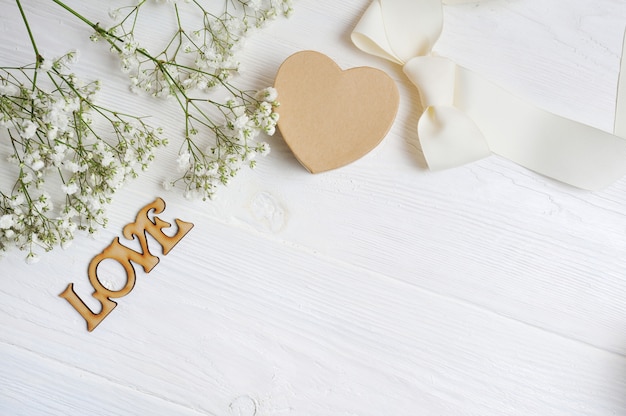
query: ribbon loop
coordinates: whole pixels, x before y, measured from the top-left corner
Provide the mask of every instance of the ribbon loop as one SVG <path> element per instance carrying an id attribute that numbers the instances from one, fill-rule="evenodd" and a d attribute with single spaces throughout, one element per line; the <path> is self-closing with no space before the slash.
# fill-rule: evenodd
<path id="1" fill-rule="evenodd" d="M 367 53 L 393 62 L 403 66 L 403 61 L 395 55 L 389 43 L 382 15 L 382 9 L 379 1 L 373 1 L 368 8 L 351 34 L 351 38 L 353 42 L 358 48 Z"/>
<path id="2" fill-rule="evenodd" d="M 431 49 L 438 38 L 443 25 L 442 0 L 374 0 L 352 34 L 352 39 L 356 46 L 366 52 L 402 65 L 407 78 L 419 89 L 424 111 L 418 122 L 418 137 L 430 169 L 443 169 L 462 165 L 495 153 L 541 174 L 584 189 L 596 190 L 607 186 L 626 174 L 626 140 L 619 136 L 626 136 L 626 63 L 622 63 L 616 110 L 615 135 L 559 116 L 537 108 L 448 59 L 431 56 Z M 461 3 L 467 0 L 447 0 L 448 3 Z M 626 36 L 623 55 L 626 55 Z"/>
<path id="3" fill-rule="evenodd" d="M 370 5 L 353 31 L 351 36 L 353 43 L 362 50 L 373 55 L 387 59 L 395 63 L 402 65 L 412 58 L 430 53 L 441 32 L 443 23 L 443 12 L 440 0 L 398 1 L 390 1 L 374 0 Z"/>

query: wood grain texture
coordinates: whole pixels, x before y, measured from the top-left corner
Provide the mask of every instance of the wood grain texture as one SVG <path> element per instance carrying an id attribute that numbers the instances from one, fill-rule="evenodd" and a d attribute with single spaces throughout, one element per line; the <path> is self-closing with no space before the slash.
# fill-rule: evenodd
<path id="1" fill-rule="evenodd" d="M 276 21 L 247 42 L 240 83 L 254 89 L 270 85 L 281 62 L 297 50 L 312 49 L 327 54 L 343 68 L 367 65 L 385 70 L 398 83 L 401 99 L 397 120 L 383 143 L 362 159 L 342 169 L 313 176 L 300 166 L 280 137 L 271 138 L 272 152 L 254 171 L 244 172 L 211 203 L 191 202 L 159 186 L 173 166 L 181 124 L 174 105 L 126 95 L 126 88 L 114 58 L 106 60 L 85 41 L 88 31 L 52 6 L 24 2 L 38 33 L 58 29 L 58 36 L 42 41 L 51 57 L 73 46 L 82 50 L 77 73 L 105 80 L 102 103 L 118 103 L 135 112 L 155 115 L 175 144 L 159 153 L 156 166 L 118 193 L 110 210 L 110 226 L 94 238 L 80 237 L 69 250 L 47 253 L 37 265 L 27 266 L 18 252 L 0 261 L 0 415 L 154 414 L 159 415 L 512 415 L 626 415 L 626 178 L 602 192 L 590 193 L 568 188 L 495 156 L 464 167 L 435 173 L 426 170 L 415 135 L 419 98 L 399 68 L 361 53 L 349 43 L 349 34 L 369 1 L 299 0 L 290 19 Z M 615 89 L 626 13 L 622 0 L 489 1 L 445 8 L 445 29 L 437 50 L 548 110 L 609 130 L 612 124 Z M 136 287 L 93 333 L 87 333 L 83 319 L 58 294 L 71 282 L 86 301 L 93 290 L 87 280 L 87 264 L 157 195 L 168 203 L 162 219 L 180 218 L 196 226 L 149 274 L 138 272 Z M 28 42 L 16 40 L 21 31 L 14 4 L 6 1 L 0 19 L 0 58 L 8 64 L 31 60 Z M 106 21 L 106 9 L 98 2 L 71 2 L 97 20 Z M 165 15 L 154 14 L 154 34 L 169 24 Z M 0 164 L 0 185 L 9 175 Z M 113 268 L 109 284 L 120 283 Z"/>

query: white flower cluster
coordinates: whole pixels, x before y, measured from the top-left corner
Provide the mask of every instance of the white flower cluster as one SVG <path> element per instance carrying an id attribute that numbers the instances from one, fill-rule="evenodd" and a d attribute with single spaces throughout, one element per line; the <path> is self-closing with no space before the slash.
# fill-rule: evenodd
<path id="1" fill-rule="evenodd" d="M 268 20 L 275 19 L 278 15 L 290 16 L 293 11 L 293 0 L 238 0 L 238 3 L 242 6 L 243 13 L 246 17 L 246 24 L 252 23 L 256 27 L 260 27 Z"/>
<path id="2" fill-rule="evenodd" d="M 227 81 L 240 67 L 234 56 L 249 31 L 280 15 L 289 15 L 292 10 L 292 0 L 224 0 L 224 9 L 219 13 L 210 12 L 196 0 L 191 0 L 187 6 L 200 13 L 203 21 L 203 28 L 189 32 L 182 25 L 177 3 L 173 7 L 178 27 L 162 51 L 152 56 L 137 40 L 134 32 L 145 0 L 135 6 L 114 10 L 109 14 L 118 22 L 108 29 L 92 23 L 92 27 L 96 32 L 94 39 L 104 39 L 120 59 L 122 71 L 130 76 L 132 92 L 143 91 L 158 97 L 174 96 L 185 115 L 185 141 L 178 158 L 180 177 L 166 180 L 163 185 L 168 189 L 179 183 L 184 183 L 185 197 L 211 198 L 219 184 L 225 185 L 244 165 L 255 167 L 255 156 L 269 154 L 269 144 L 254 141 L 261 132 L 274 135 L 278 115 L 273 109 L 278 106 L 276 91 L 272 88 L 265 89 L 256 95 L 239 89 Z M 229 91 L 234 98 L 224 102 L 207 99 L 207 93 L 217 86 Z M 214 143 L 201 144 L 206 133 L 212 134 Z M 192 91 L 201 91 L 202 98 L 191 97 Z M 212 115 L 218 114 L 219 120 Z"/>
<path id="3" fill-rule="evenodd" d="M 112 48 L 119 56 L 122 71 L 130 76 L 131 90 L 135 92 L 144 91 L 159 98 L 177 94 L 177 89 L 205 91 L 228 80 L 240 67 L 235 55 L 250 30 L 262 27 L 266 22 L 280 15 L 289 16 L 293 10 L 291 0 L 224 0 L 224 11 L 218 13 L 208 10 L 198 1 L 192 0 L 187 6 L 203 17 L 203 25 L 200 29 L 188 31 L 182 27 L 178 10 L 174 9 L 179 27 L 167 44 L 166 48 L 156 55 L 152 55 L 138 43 L 134 33 L 141 9 L 147 3 L 143 0 L 135 6 L 110 10 L 109 15 L 116 23 L 107 30 L 96 25 L 92 40 L 104 39 L 111 44 Z M 168 2 L 177 7 L 176 1 Z M 182 52 L 185 57 L 178 56 Z"/>
<path id="4" fill-rule="evenodd" d="M 217 139 L 216 143 L 206 147 L 206 151 L 201 151 L 196 144 L 198 132 L 192 127 L 186 142 L 186 148 L 179 156 L 177 160 L 177 167 L 181 177 L 166 180 L 163 185 L 167 190 L 179 183 L 183 182 L 185 187 L 184 196 L 189 199 L 203 199 L 212 198 L 219 184 L 225 185 L 234 177 L 241 167 L 247 165 L 253 168 L 256 163 L 255 158 L 257 154 L 264 156 L 270 153 L 269 143 L 255 141 L 261 132 L 272 135 L 275 130 L 279 115 L 275 111 L 277 94 L 275 89 L 270 87 L 257 93 L 256 97 L 247 99 L 235 98 L 228 100 L 221 108 L 225 120 L 223 124 L 216 126 L 212 129 Z"/>
<path id="5" fill-rule="evenodd" d="M 37 260 L 35 249 L 39 245 L 48 251 L 57 245 L 68 245 L 77 229 L 93 232 L 107 223 L 104 208 L 115 191 L 130 177 L 136 176 L 138 170 L 145 169 L 153 157 L 153 148 L 167 143 L 158 137 L 159 130 L 154 130 L 137 117 L 123 115 L 93 104 L 93 98 L 99 87 L 97 82 L 85 84 L 74 75 L 61 72 L 75 57 L 73 52 L 55 60 L 43 60 L 38 67 L 0 68 L 0 136 L 2 142 L 9 143 L 7 159 L 13 167 L 17 177 L 11 192 L 0 190 L 0 252 L 5 252 L 13 247 L 28 251 L 27 261 Z M 110 137 L 106 140 L 97 132 L 101 125 L 110 126 Z M 51 195 L 64 195 L 56 205 Z M 41 86 L 42 81 L 47 81 L 47 89 Z"/>
<path id="6" fill-rule="evenodd" d="M 27 261 L 37 261 L 36 247 L 49 249 L 70 244 L 77 229 L 93 233 L 107 222 L 104 209 L 113 194 L 129 177 L 134 177 L 152 161 L 154 148 L 168 144 L 160 138 L 161 130 L 150 128 L 141 118 L 116 112 L 94 104 L 93 98 L 99 88 L 98 82 L 85 84 L 67 71 L 78 55 L 73 51 L 58 59 L 50 60 L 41 57 L 19 0 L 17 2 L 37 60 L 35 65 L 18 68 L 0 66 L 0 155 L 3 151 L 16 178 L 10 190 L 0 188 L 0 255 L 12 248 L 28 251 Z M 276 90 L 268 88 L 255 95 L 235 87 L 226 80 L 240 68 L 234 54 L 249 31 L 280 15 L 289 15 L 292 10 L 291 0 L 223 0 L 222 14 L 209 12 L 198 0 L 186 0 L 187 6 L 198 10 L 204 24 L 201 29 L 189 32 L 182 27 L 176 0 L 164 0 L 171 6 L 179 26 L 163 50 L 154 56 L 141 46 L 134 33 L 140 10 L 148 0 L 139 0 L 136 4 L 111 11 L 111 17 L 118 22 L 108 30 L 93 22 L 60 0 L 53 2 L 94 30 L 93 40 L 104 40 L 120 58 L 122 71 L 130 77 L 132 91 L 145 91 L 155 96 L 174 96 L 184 113 L 185 125 L 184 143 L 178 158 L 181 177 L 165 181 L 166 188 L 182 181 L 187 197 L 211 198 L 218 184 L 226 184 L 243 165 L 255 166 L 255 156 L 269 154 L 269 144 L 255 140 L 261 132 L 272 136 L 278 120 Z M 188 95 L 193 90 L 206 91 L 219 85 L 235 97 L 223 103 Z M 212 143 L 200 145 L 193 140 L 212 134 Z M 106 134 L 100 133 L 103 125 L 111 130 Z M 222 116 L 215 121 L 213 113 Z"/>

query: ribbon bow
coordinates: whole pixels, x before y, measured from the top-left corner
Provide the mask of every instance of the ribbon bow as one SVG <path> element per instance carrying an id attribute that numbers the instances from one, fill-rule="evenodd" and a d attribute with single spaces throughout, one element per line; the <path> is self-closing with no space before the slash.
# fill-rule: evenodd
<path id="1" fill-rule="evenodd" d="M 583 189 L 597 190 L 607 186 L 626 174 L 626 62 L 622 63 L 618 93 L 614 134 L 609 133 L 537 108 L 448 59 L 431 55 L 431 51 L 441 32 L 443 24 L 442 0 L 374 0 L 362 17 L 352 34 L 352 40 L 357 47 L 366 52 L 402 65 L 406 75 L 419 89 L 424 111 L 418 122 L 418 135 L 427 163 L 431 169 L 442 169 L 463 165 L 495 153 L 539 173 Z M 446 0 L 447 4 L 464 2 L 468 0 Z M 622 57 L 626 56 L 626 37 Z"/>

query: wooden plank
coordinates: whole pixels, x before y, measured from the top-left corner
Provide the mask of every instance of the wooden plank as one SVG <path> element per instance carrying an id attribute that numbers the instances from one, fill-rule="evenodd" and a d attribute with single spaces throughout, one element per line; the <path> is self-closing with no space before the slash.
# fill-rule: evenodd
<path id="1" fill-rule="evenodd" d="M 91 373 L 79 368 L 64 364 L 28 350 L 23 347 L 0 342 L 0 355 L 3 361 L 0 379 L 0 413 L 4 415 L 27 416 L 40 414 L 66 416 L 92 414 L 123 415 L 132 413 L 151 414 L 170 414 L 195 416 L 203 414 L 195 410 L 146 393 L 135 387 L 114 383 L 104 378 L 98 373 Z"/>
<path id="2" fill-rule="evenodd" d="M 278 137 L 271 140 L 273 151 L 254 172 L 245 172 L 210 203 L 194 203 L 162 190 L 160 184 L 173 167 L 177 144 L 159 153 L 158 166 L 120 192 L 112 205 L 110 227 L 94 239 L 80 237 L 70 250 L 46 254 L 40 264 L 29 268 L 16 253 L 0 262 L 0 358 L 0 414 L 84 414 L 104 407 L 111 414 L 240 414 L 372 415 L 391 414 L 504 415 L 607 415 L 625 413 L 624 343 L 626 255 L 625 179 L 603 192 L 589 193 L 567 188 L 496 157 L 444 172 L 427 172 L 414 133 L 419 112 L 417 95 L 398 68 L 360 53 L 350 44 L 348 34 L 369 2 L 301 1 L 290 20 L 278 20 L 247 43 L 242 83 L 253 89 L 269 85 L 280 62 L 298 49 L 317 49 L 335 59 L 343 67 L 370 65 L 386 70 L 399 83 L 401 109 L 391 133 L 375 151 L 345 169 L 314 176 L 305 172 Z M 522 1 L 496 1 L 445 8 L 447 22 L 439 50 L 544 107 L 603 128 L 611 126 L 614 86 L 626 10 L 620 0 Z M 136 211 L 160 194 L 168 203 L 164 218 L 179 217 L 197 226 L 149 275 L 139 274 L 136 287 L 92 334 L 86 332 L 83 319 L 58 295 L 71 281 L 92 308 L 85 267 L 136 215 Z M 180 139 L 179 118 L 171 105 L 141 97 L 119 100 L 126 87 L 115 60 L 94 59 L 106 51 L 87 45 L 88 30 L 49 5 L 25 4 L 39 34 L 59 26 L 58 35 L 41 40 L 52 57 L 75 45 L 84 53 L 77 71 L 88 78 L 105 78 L 102 102 L 149 114 L 156 114 L 172 140 Z M 0 42 L 0 57 L 24 63 L 33 60 L 27 43 Z M 5 40 L 23 33 L 19 21 L 2 12 L 0 34 Z M 106 21 L 106 11 L 99 2 L 71 2 L 94 18 Z M 162 15 L 146 33 L 157 35 L 167 23 Z M 114 268 L 110 282 L 120 282 Z M 10 178 L 2 169 L 0 184 Z"/>
<path id="3" fill-rule="evenodd" d="M 0 300 L 1 342 L 20 346 L 59 365 L 42 365 L 42 371 L 60 380 L 67 368 L 77 368 L 102 380 L 205 413 L 222 414 L 237 397 L 250 397 L 260 414 L 287 411 L 297 414 L 400 414 L 427 409 L 430 413 L 500 415 L 546 414 L 555 415 L 599 415 L 624 412 L 624 358 L 506 318 L 466 303 L 452 300 L 378 274 L 209 220 L 202 223 L 148 275 L 138 277 L 137 286 L 93 333 L 86 333 L 84 323 L 65 301 L 50 302 L 50 280 L 14 279 L 4 288 Z M 8 385 L 17 376 L 25 386 L 10 394 L 23 403 L 32 379 L 11 368 L 4 376 Z M 88 406 L 80 391 L 71 406 Z M 78 294 L 86 293 L 86 289 L 75 276 Z M 32 361 L 22 355 L 18 366 Z M 73 388 L 59 381 L 57 389 Z"/>

